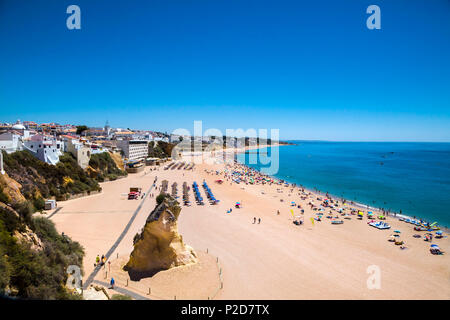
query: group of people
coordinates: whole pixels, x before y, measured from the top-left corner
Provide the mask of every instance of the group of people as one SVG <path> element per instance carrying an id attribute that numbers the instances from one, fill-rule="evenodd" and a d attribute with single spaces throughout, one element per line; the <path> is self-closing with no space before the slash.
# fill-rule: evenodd
<path id="1" fill-rule="evenodd" d="M 100 257 L 101 256 L 97 255 L 96 260 L 94 266 L 96 267 L 100 265 L 100 266 L 104 266 L 107 260 L 106 256 L 102 255 L 100 259 Z M 114 289 L 115 281 L 113 277 L 111 277 L 110 284 L 111 285 L 110 289 Z"/>
<path id="2" fill-rule="evenodd" d="M 261 218 L 258 218 L 258 220 L 255 216 L 254 219 L 253 224 L 257 224 L 256 223 L 257 220 L 259 225 L 261 222 Z"/>
<path id="3" fill-rule="evenodd" d="M 98 254 L 97 256 L 94 264 L 94 268 L 95 267 L 99 265 L 102 266 L 106 263 L 107 259 L 106 256 L 102 255 L 101 258 L 100 258 Z"/>

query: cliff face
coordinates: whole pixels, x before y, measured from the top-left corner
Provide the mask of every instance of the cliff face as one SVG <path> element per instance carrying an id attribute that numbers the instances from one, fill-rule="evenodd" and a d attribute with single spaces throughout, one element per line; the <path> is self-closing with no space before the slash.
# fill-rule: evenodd
<path id="1" fill-rule="evenodd" d="M 69 238 L 58 233 L 53 224 L 48 218 L 24 216 L 22 211 L 20 212 L 0 201 L 0 297 L 4 295 L 26 298 L 39 299 L 80 299 L 79 295 L 74 294 L 64 286 L 67 279 L 67 267 L 72 264 L 82 267 L 83 249 L 80 245 Z"/>
<path id="2" fill-rule="evenodd" d="M 121 169 L 124 168 L 124 163 L 120 154 L 121 153 L 113 152 L 109 152 L 110 156 L 115 163 L 117 168 Z"/>
<path id="3" fill-rule="evenodd" d="M 106 179 L 111 180 L 115 180 L 119 176 L 125 176 L 127 175 L 126 171 L 121 170 L 120 168 L 123 168 L 123 163 L 119 154 L 107 152 L 97 154 L 93 154 L 90 159 L 89 165 L 86 169 L 88 176 L 102 182 Z"/>
<path id="4" fill-rule="evenodd" d="M 56 166 L 51 166 L 36 159 L 26 151 L 22 151 L 11 154 L 4 153 L 5 169 L 6 173 L 0 176 L 0 296 L 5 295 L 25 298 L 40 299 L 78 299 L 82 297 L 73 293 L 64 286 L 67 276 L 66 270 L 69 265 L 77 265 L 82 267 L 83 249 L 80 245 L 69 238 L 58 233 L 53 223 L 47 218 L 32 216 L 33 212 L 44 208 L 44 197 L 53 196 L 58 197 L 70 192 L 79 192 L 79 190 L 99 187 L 96 181 L 88 178 L 81 168 L 77 167 L 73 159 L 66 157 Z"/>
<path id="5" fill-rule="evenodd" d="M 184 243 L 181 236 L 178 232 L 177 221 L 181 208 L 178 203 L 167 194 L 165 200 L 153 210 L 149 216 L 143 229 L 141 234 L 136 235 L 134 241 L 134 249 L 130 256 L 130 259 L 124 268 L 130 274 L 130 278 L 135 279 L 151 276 L 160 271 L 169 269 L 174 267 L 198 262 L 196 254 L 192 248 Z"/>
<path id="6" fill-rule="evenodd" d="M 10 178 L 6 172 L 4 175 L 0 175 L 0 189 L 3 194 L 4 198 L 0 198 L 0 201 L 7 203 L 18 203 L 22 202 L 26 200 L 24 196 L 22 194 L 20 190 L 22 187 L 22 185 L 13 179 Z"/>
<path id="7" fill-rule="evenodd" d="M 27 151 L 19 151 L 9 154 L 3 153 L 5 170 L 9 177 L 20 184 L 20 191 L 24 197 L 32 203 L 37 210 L 43 209 L 44 205 L 43 199 L 54 197 L 57 201 L 64 200 L 70 195 L 93 191 L 100 191 L 101 189 L 97 181 L 89 177 L 86 173 L 77 163 L 71 154 L 66 154 L 60 157 L 60 162 L 54 166 L 41 161 L 37 159 Z"/>

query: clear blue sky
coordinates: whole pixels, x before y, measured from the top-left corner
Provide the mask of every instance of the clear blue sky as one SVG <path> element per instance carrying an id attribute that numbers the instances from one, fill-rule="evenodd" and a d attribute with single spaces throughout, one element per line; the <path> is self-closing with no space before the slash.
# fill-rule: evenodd
<path id="1" fill-rule="evenodd" d="M 0 121 L 12 122 L 16 119 L 103 126 L 107 118 L 112 126 L 171 131 L 177 128 L 192 129 L 194 120 L 203 120 L 203 128 L 279 128 L 281 139 L 298 139 L 404 141 L 450 141 L 450 0 L 390 0 L 300 1 L 196 0 L 104 1 L 92 0 L 50 1 L 0 0 Z M 66 7 L 75 3 L 81 7 L 81 30 L 67 30 L 66 25 Z M 381 9 L 381 30 L 367 30 L 366 25 L 366 7 L 376 3 Z"/>

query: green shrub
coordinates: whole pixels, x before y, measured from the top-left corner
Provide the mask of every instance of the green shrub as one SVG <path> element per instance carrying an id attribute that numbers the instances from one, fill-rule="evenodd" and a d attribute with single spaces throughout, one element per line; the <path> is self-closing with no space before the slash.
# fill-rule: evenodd
<path id="1" fill-rule="evenodd" d="M 25 230 L 23 223 L 21 222 L 20 217 L 18 217 L 10 210 L 9 209 L 0 207 L 0 222 L 5 230 L 11 233 L 15 230 L 21 231 L 20 232 Z"/>
<path id="2" fill-rule="evenodd" d="M 28 201 L 22 201 L 24 202 L 17 203 L 12 206 L 19 214 L 22 219 L 28 224 L 31 222 L 31 217 L 33 212 L 34 214 L 35 210 L 35 209 L 32 203 Z"/>
<path id="3" fill-rule="evenodd" d="M 31 250 L 29 245 L 20 243 L 12 236 L 13 231 L 6 227 L 2 220 L 0 220 L 0 290 L 2 293 L 7 285 L 17 289 L 19 297 L 38 299 L 80 299 L 80 296 L 71 294 L 66 290 L 65 285 L 68 276 L 66 270 L 69 265 L 78 265 L 82 270 L 82 260 L 84 253 L 83 249 L 78 242 L 73 242 L 70 238 L 58 234 L 52 222 L 46 218 L 35 218 L 32 222 L 32 229 L 42 241 L 44 249 L 40 251 Z"/>
<path id="4" fill-rule="evenodd" d="M 102 152 L 104 153 L 93 154 L 90 159 L 89 164 L 91 167 L 97 170 L 100 170 L 103 180 L 104 178 L 103 174 L 104 175 L 108 177 L 111 175 L 119 176 L 123 176 L 128 174 L 126 172 L 119 169 L 114 161 L 108 152 Z"/>
<path id="5" fill-rule="evenodd" d="M 108 174 L 108 176 L 107 176 L 110 181 L 118 180 L 116 179 L 118 178 L 117 175 L 113 174 Z"/>
<path id="6" fill-rule="evenodd" d="M 166 194 L 164 193 L 159 194 L 156 198 L 156 201 L 158 205 L 161 204 L 164 200 L 166 196 Z"/>
<path id="7" fill-rule="evenodd" d="M 2 191 L 4 190 L 0 190 L 0 202 L 4 203 L 6 204 L 10 202 L 10 197 L 6 194 Z"/>
<path id="8" fill-rule="evenodd" d="M 132 300 L 132 298 L 130 296 L 126 295 L 117 294 L 113 294 L 110 300 Z"/>
<path id="9" fill-rule="evenodd" d="M 0 295 L 5 294 L 5 290 L 7 286 L 10 282 L 10 278 L 13 271 L 12 267 L 8 261 L 4 249 L 0 247 Z"/>
<path id="10" fill-rule="evenodd" d="M 55 197 L 57 201 L 66 199 L 66 195 L 77 194 L 87 191 L 96 191 L 101 189 L 97 181 L 89 177 L 85 171 L 78 165 L 75 159 L 70 153 L 66 153 L 60 157 L 60 161 L 56 166 L 50 165 L 37 159 L 27 151 L 19 151 L 11 154 L 4 154 L 5 169 L 10 176 L 22 185 L 21 191 L 27 200 L 31 200 L 35 210 L 39 210 L 43 208 L 41 199 L 36 200 L 33 195 L 38 191 L 44 198 Z M 64 184 L 64 179 L 68 177 L 74 182 L 72 183 Z"/>
<path id="11" fill-rule="evenodd" d="M 40 196 L 36 198 L 35 198 L 33 202 L 33 204 L 36 210 L 40 211 L 44 209 L 45 209 L 45 200 Z"/>
<path id="12" fill-rule="evenodd" d="M 175 146 L 175 144 L 162 141 L 158 141 L 158 144 L 154 141 L 153 141 L 149 143 L 148 148 L 148 153 L 149 157 L 164 158 L 172 157 L 171 156 L 172 150 Z"/>

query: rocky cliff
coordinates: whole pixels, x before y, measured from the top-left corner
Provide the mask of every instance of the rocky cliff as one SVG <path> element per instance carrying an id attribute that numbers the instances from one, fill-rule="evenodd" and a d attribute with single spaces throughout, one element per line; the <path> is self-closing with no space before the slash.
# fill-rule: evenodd
<path id="1" fill-rule="evenodd" d="M 121 170 L 124 166 L 122 161 L 120 155 L 116 153 L 104 152 L 97 154 L 93 154 L 90 159 L 89 165 L 86 169 L 88 176 L 95 179 L 100 182 L 107 180 L 116 180 L 120 176 L 126 176 L 128 172 Z"/>
<path id="2" fill-rule="evenodd" d="M 80 299 L 81 296 L 67 289 L 64 284 L 67 279 L 66 269 L 70 265 L 78 265 L 82 269 L 83 249 L 79 243 L 73 241 L 68 237 L 57 232 L 53 223 L 49 219 L 31 215 L 37 210 L 44 209 L 44 197 L 51 196 L 59 196 L 85 189 L 99 189 L 97 181 L 88 178 L 81 168 L 77 167 L 75 160 L 67 157 L 56 166 L 51 166 L 36 159 L 26 151 L 22 151 L 11 154 L 4 153 L 5 169 L 6 173 L 0 176 L 0 298 L 5 295 L 17 298 L 46 299 Z"/>
<path id="3" fill-rule="evenodd" d="M 160 271 L 169 269 L 173 267 L 195 263 L 197 262 L 197 258 L 196 254 L 192 248 L 184 243 L 182 237 L 178 232 L 177 221 L 181 208 L 176 200 L 169 195 L 165 195 L 164 199 L 150 214 L 141 233 L 136 235 L 134 239 L 134 249 L 127 264 L 125 265 L 124 270 L 128 271 L 131 279 L 136 280 L 145 277 L 151 276 Z"/>
<path id="4" fill-rule="evenodd" d="M 22 202 L 26 200 L 24 196 L 22 194 L 20 190 L 22 187 L 22 185 L 13 179 L 10 178 L 6 172 L 4 175 L 0 175 L 0 191 L 1 193 L 0 198 L 0 202 L 7 203 L 18 203 Z"/>
<path id="5" fill-rule="evenodd" d="M 44 199 L 54 198 L 58 201 L 67 199 L 72 195 L 88 192 L 102 190 L 96 179 L 90 178 L 87 174 L 77 163 L 71 154 L 65 154 L 60 157 L 60 162 L 56 165 L 51 165 L 37 159 L 27 151 L 19 151 L 9 154 L 3 152 L 5 170 L 9 178 L 15 180 L 20 186 L 20 191 L 25 198 L 33 205 L 35 210 L 41 210 L 44 206 Z M 12 186 L 11 181 L 6 183 Z"/>

